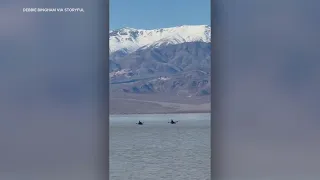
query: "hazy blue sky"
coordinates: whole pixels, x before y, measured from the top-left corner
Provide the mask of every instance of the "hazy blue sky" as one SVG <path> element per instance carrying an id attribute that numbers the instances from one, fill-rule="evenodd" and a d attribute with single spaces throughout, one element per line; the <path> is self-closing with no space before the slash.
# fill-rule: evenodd
<path id="1" fill-rule="evenodd" d="M 182 25 L 187 25 L 210 24 L 210 0 L 110 0 L 110 30 L 126 27 L 140 28 L 149 29 L 167 27 Z"/>

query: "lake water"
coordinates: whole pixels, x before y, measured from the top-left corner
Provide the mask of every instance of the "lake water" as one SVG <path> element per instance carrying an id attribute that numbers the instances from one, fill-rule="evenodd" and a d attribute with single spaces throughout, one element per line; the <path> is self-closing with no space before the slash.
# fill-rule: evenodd
<path id="1" fill-rule="evenodd" d="M 114 115 L 110 117 L 110 179 L 113 180 L 210 180 L 210 114 L 164 114 L 142 115 Z M 170 124 L 167 122 L 171 119 L 180 121 L 176 124 Z M 139 120 L 145 123 L 142 126 L 136 125 Z"/>

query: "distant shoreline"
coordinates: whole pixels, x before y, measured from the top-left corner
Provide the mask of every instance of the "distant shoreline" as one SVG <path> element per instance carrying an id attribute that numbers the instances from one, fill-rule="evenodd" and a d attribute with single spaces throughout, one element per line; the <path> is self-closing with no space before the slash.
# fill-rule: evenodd
<path id="1" fill-rule="evenodd" d="M 172 102 L 164 101 L 170 99 L 162 99 L 162 97 L 159 97 L 158 100 L 152 100 L 132 98 L 112 98 L 110 102 L 109 111 L 110 115 L 144 114 L 175 114 L 198 113 L 211 113 L 211 103 L 193 104 L 198 101 L 192 102 L 192 101 L 180 103 L 176 102 Z"/>
<path id="2" fill-rule="evenodd" d="M 138 112 L 136 113 L 109 113 L 109 115 L 135 115 L 150 114 L 198 114 L 207 113 L 211 113 L 211 111 L 207 111 L 203 110 L 205 111 L 183 111 L 167 112 L 145 112 L 141 113 L 143 112 L 139 113 Z"/>

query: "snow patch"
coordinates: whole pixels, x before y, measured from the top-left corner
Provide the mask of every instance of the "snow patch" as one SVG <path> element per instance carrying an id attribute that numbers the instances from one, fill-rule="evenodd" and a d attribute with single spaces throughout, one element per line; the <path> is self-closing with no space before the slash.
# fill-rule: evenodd
<path id="1" fill-rule="evenodd" d="M 167 81 L 171 79 L 172 78 L 166 77 L 159 77 L 158 79 L 163 81 Z"/>
<path id="2" fill-rule="evenodd" d="M 132 71 L 129 69 L 120 69 L 122 70 L 112 72 L 111 71 L 109 75 L 110 77 L 121 76 L 126 75 Z"/>

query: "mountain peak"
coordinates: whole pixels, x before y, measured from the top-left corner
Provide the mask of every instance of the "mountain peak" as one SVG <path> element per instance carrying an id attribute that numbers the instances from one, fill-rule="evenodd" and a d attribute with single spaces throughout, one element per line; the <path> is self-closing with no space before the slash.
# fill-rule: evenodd
<path id="1" fill-rule="evenodd" d="M 207 25 L 183 25 L 179 26 L 166 28 L 161 28 L 148 30 L 144 29 L 138 29 L 127 27 L 122 28 L 115 30 L 109 32 L 110 51 L 111 53 L 120 50 L 124 50 L 127 52 L 132 52 L 142 47 L 153 46 L 156 44 L 159 45 L 162 43 L 171 44 L 177 44 L 185 42 L 194 42 L 198 41 L 205 42 L 210 42 L 211 38 L 211 27 Z"/>
<path id="2" fill-rule="evenodd" d="M 137 29 L 129 27 L 121 27 L 123 28 L 119 28 L 114 30 L 109 31 L 112 32 L 124 31 L 128 31 L 137 30 Z"/>

